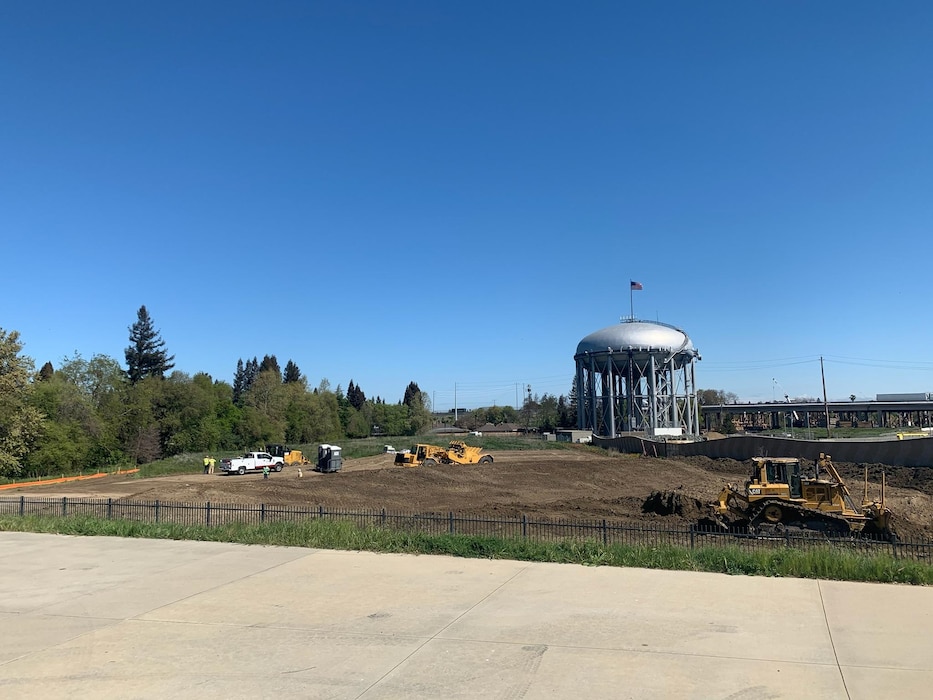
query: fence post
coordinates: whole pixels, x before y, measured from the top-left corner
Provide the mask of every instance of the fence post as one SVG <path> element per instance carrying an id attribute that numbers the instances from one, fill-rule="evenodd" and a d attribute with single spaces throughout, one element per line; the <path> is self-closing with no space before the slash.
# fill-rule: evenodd
<path id="1" fill-rule="evenodd" d="M 523 513 L 522 518 L 522 537 L 527 540 L 527 515 Z"/>
<path id="2" fill-rule="evenodd" d="M 689 530 L 690 536 L 690 547 L 692 551 L 695 547 L 695 529 L 693 525 L 691 525 Z"/>
<path id="3" fill-rule="evenodd" d="M 381 516 L 381 523 L 384 528 L 387 522 L 387 516 L 386 509 L 382 507 Z"/>
<path id="4" fill-rule="evenodd" d="M 20 500 L 20 516 L 23 517 L 25 513 L 25 497 L 21 495 Z"/>
<path id="5" fill-rule="evenodd" d="M 62 497 L 62 515 L 64 518 L 67 514 L 67 497 Z"/>
<path id="6" fill-rule="evenodd" d="M 607 523 L 606 519 L 602 519 L 602 532 L 603 546 L 608 546 L 608 532 Z"/>
<path id="7" fill-rule="evenodd" d="M 211 503 L 208 501 L 206 504 L 206 525 L 210 527 L 211 521 Z"/>
<path id="8" fill-rule="evenodd" d="M 260 522 L 263 523 L 265 522 L 265 505 L 263 502 L 260 506 Z"/>
<path id="9" fill-rule="evenodd" d="M 318 511 L 318 515 L 319 519 L 323 519 L 324 515 L 324 509 L 323 505 L 319 505 Z"/>
<path id="10" fill-rule="evenodd" d="M 155 522 L 158 523 L 160 522 L 160 500 L 157 499 L 155 502 Z"/>
<path id="11" fill-rule="evenodd" d="M 454 517 L 452 512 L 449 512 L 448 517 L 448 522 L 449 526 L 448 528 L 449 534 L 454 534 Z"/>
<path id="12" fill-rule="evenodd" d="M 107 502 L 107 519 L 110 520 L 112 519 L 112 497 L 108 497 Z"/>

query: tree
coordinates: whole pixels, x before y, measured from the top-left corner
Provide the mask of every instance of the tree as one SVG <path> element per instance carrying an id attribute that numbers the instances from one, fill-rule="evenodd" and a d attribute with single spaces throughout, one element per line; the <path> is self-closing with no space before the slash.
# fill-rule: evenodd
<path id="1" fill-rule="evenodd" d="M 34 403 L 48 418 L 40 444 L 29 455 L 27 461 L 29 472 L 40 473 L 77 471 L 90 467 L 101 467 L 120 463 L 126 457 L 119 436 L 125 410 L 127 390 L 130 386 L 119 360 L 99 354 L 86 361 L 77 351 L 72 358 L 63 358 L 61 366 L 48 380 L 36 383 Z"/>
<path id="2" fill-rule="evenodd" d="M 57 374 L 76 386 L 79 390 L 93 402 L 95 408 L 99 408 L 107 397 L 120 390 L 125 383 L 125 376 L 118 361 L 105 355 L 100 354 L 93 356 L 90 360 L 86 360 L 76 352 L 74 356 L 63 360 L 62 365 Z"/>
<path id="3" fill-rule="evenodd" d="M 738 399 L 737 394 L 721 390 L 705 389 L 701 389 L 696 392 L 697 399 L 701 405 L 722 405 L 730 403 L 736 403 Z"/>
<path id="4" fill-rule="evenodd" d="M 259 366 L 259 372 L 270 371 L 274 371 L 277 376 L 281 376 L 282 374 L 278 361 L 275 355 L 265 355 Z"/>
<path id="5" fill-rule="evenodd" d="M 289 398 L 281 381 L 281 373 L 271 370 L 260 372 L 244 397 L 244 408 L 253 409 L 247 416 L 249 420 L 242 425 L 249 425 L 249 433 L 243 437 L 250 437 L 253 444 L 264 442 L 280 442 L 284 440 L 287 425 L 286 410 Z"/>
<path id="6" fill-rule="evenodd" d="M 530 385 L 528 388 L 528 395 L 525 400 L 520 413 L 522 422 L 527 430 L 538 426 L 538 421 L 540 410 L 540 398 L 536 395 L 532 397 Z"/>
<path id="7" fill-rule="evenodd" d="M 567 411 L 563 423 L 564 427 L 577 427 L 578 415 L 578 400 L 577 381 L 575 377 L 572 382 L 569 394 Z"/>
<path id="8" fill-rule="evenodd" d="M 162 456 L 159 424 L 157 414 L 165 411 L 161 395 L 164 383 L 161 377 L 150 376 L 128 386 L 122 401 L 122 410 L 116 418 L 118 434 L 124 452 L 137 464 L 150 462 Z"/>
<path id="9" fill-rule="evenodd" d="M 551 432 L 560 424 L 559 403 L 558 398 L 552 395 L 546 393 L 541 397 L 537 421 L 537 427 L 542 431 L 547 432 Z"/>
<path id="10" fill-rule="evenodd" d="M 246 370 L 242 358 L 238 359 L 238 360 L 233 382 L 233 401 L 236 405 L 240 404 L 242 396 L 246 388 Z"/>
<path id="11" fill-rule="evenodd" d="M 283 383 L 291 383 L 300 382 L 302 375 L 297 365 L 290 359 L 289 359 L 286 365 L 283 376 Z"/>
<path id="12" fill-rule="evenodd" d="M 354 384 L 353 380 L 351 379 L 347 392 L 347 399 L 354 408 L 359 411 L 363 406 L 366 400 L 365 394 L 359 386 Z"/>
<path id="13" fill-rule="evenodd" d="M 384 435 L 400 436 L 406 434 L 409 428 L 408 413 L 407 407 L 402 404 L 387 404 L 384 402 L 377 402 L 373 407 L 373 414 L 372 418 L 374 426 L 378 426 L 380 433 Z"/>
<path id="14" fill-rule="evenodd" d="M 412 381 L 406 388 L 404 393 L 403 404 L 410 407 L 415 400 L 420 397 L 421 391 L 416 382 Z"/>
<path id="15" fill-rule="evenodd" d="M 44 422 L 44 415 L 28 402 L 34 386 L 28 381 L 34 369 L 33 359 L 19 355 L 22 348 L 17 331 L 7 332 L 0 327 L 0 475 L 12 477 L 19 476 L 24 472 L 23 459 L 40 437 Z"/>
<path id="16" fill-rule="evenodd" d="M 244 391 L 249 391 L 253 384 L 260 374 L 260 367 L 256 357 L 247 361 L 245 367 L 245 384 Z"/>
<path id="17" fill-rule="evenodd" d="M 564 395 L 560 395 L 558 399 L 558 427 L 567 428 L 576 428 L 576 414 L 575 405 L 570 402 Z"/>
<path id="18" fill-rule="evenodd" d="M 403 401 L 403 405 L 407 407 L 408 428 L 405 432 L 410 435 L 414 435 L 419 433 L 431 424 L 431 409 L 430 398 L 426 392 L 422 392 L 413 380 L 405 390 Z"/>
<path id="19" fill-rule="evenodd" d="M 244 363 L 241 357 L 238 361 L 236 371 L 234 376 L 233 389 L 233 401 L 238 406 L 242 406 L 244 396 L 258 377 L 260 372 L 260 365 L 255 355 L 252 360 L 248 360 Z"/>
<path id="20" fill-rule="evenodd" d="M 161 338 L 159 333 L 154 327 L 145 305 L 139 308 L 137 315 L 137 322 L 130 327 L 130 346 L 126 348 L 125 355 L 127 366 L 127 375 L 131 383 L 135 384 L 148 377 L 163 377 L 173 366 L 174 356 L 168 356 L 165 347 L 165 342 Z"/>
<path id="21" fill-rule="evenodd" d="M 300 443 L 323 442 L 336 442 L 344 437 L 340 419 L 340 408 L 336 396 L 329 388 L 329 384 L 326 379 L 310 394 L 300 383 L 291 383 L 283 385 L 287 400 L 285 412 L 286 428 L 286 441 Z"/>
<path id="22" fill-rule="evenodd" d="M 200 373 L 191 378 L 183 373 L 175 371 L 164 381 L 161 393 L 155 397 L 155 415 L 159 428 L 160 448 L 163 455 L 169 456 L 185 452 L 191 452 L 217 447 L 214 438 L 217 432 L 211 425 L 214 414 L 214 396 L 211 378 L 206 374 Z"/>
<path id="23" fill-rule="evenodd" d="M 370 436 L 372 424 L 371 421 L 373 413 L 371 407 L 367 407 L 367 410 L 361 411 L 356 411 L 351 415 L 346 428 L 346 433 L 349 438 L 364 438 Z"/>

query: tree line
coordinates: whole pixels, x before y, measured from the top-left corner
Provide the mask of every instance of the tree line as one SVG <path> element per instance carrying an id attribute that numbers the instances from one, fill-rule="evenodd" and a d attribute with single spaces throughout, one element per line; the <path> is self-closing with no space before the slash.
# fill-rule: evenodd
<path id="1" fill-rule="evenodd" d="M 430 401 L 413 380 L 405 389 L 405 399 L 393 405 L 377 397 L 370 399 L 352 379 L 346 391 L 324 379 L 312 388 L 292 359 L 282 369 L 275 355 L 238 361 L 232 384 L 199 372 L 192 376 L 174 369 L 174 361 L 144 305 L 130 331 L 124 366 L 114 358 L 99 354 L 87 359 L 78 353 L 63 359 L 57 368 L 47 361 L 36 373 L 33 359 L 21 354 L 23 346 L 18 332 L 0 329 L 0 476 L 11 477 L 77 472 L 84 469 L 143 463 L 192 451 L 240 450 L 275 443 L 305 444 L 368 436 L 375 432 L 394 435 L 415 435 L 431 424 Z"/>
<path id="2" fill-rule="evenodd" d="M 379 396 L 370 398 L 352 378 L 345 390 L 323 378 L 314 388 L 291 358 L 283 369 L 274 355 L 239 360 L 231 383 L 198 372 L 192 376 L 174 369 L 174 361 L 144 305 L 130 329 L 129 344 L 124 353 L 125 367 L 115 359 L 101 354 L 86 359 L 78 353 L 63 359 L 57 368 L 47 361 L 36 373 L 33 360 L 23 354 L 18 331 L 0 330 L 0 477 L 72 473 L 86 469 L 147 462 L 188 452 L 252 449 L 274 443 L 309 444 L 380 435 L 402 436 L 420 434 L 432 425 L 430 400 L 414 381 L 409 383 L 400 402 L 388 403 Z M 487 424 L 513 423 L 519 428 L 541 432 L 577 427 L 576 394 L 572 386 L 568 396 L 528 395 L 521 408 L 491 406 L 463 412 L 455 423 L 473 431 Z M 699 390 L 701 404 L 728 403 L 736 395 L 716 390 Z"/>

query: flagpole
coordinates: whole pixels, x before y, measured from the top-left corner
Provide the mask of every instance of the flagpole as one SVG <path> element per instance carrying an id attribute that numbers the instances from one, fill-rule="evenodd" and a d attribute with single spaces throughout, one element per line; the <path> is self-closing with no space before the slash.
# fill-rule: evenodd
<path id="1" fill-rule="evenodd" d="M 644 289 L 641 283 L 630 279 L 630 320 L 633 321 L 635 320 L 634 309 L 634 304 L 633 300 L 634 296 L 634 291 L 638 291 Z"/>

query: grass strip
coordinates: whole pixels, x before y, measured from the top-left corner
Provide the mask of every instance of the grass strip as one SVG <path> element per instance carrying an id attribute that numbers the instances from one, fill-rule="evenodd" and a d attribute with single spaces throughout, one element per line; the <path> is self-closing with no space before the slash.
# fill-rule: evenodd
<path id="1" fill-rule="evenodd" d="M 922 585 L 933 584 L 933 566 L 923 562 L 897 559 L 888 554 L 855 552 L 829 545 L 800 549 L 746 550 L 733 546 L 687 548 L 674 546 L 647 546 L 603 545 L 595 541 L 534 542 L 526 540 L 460 535 L 436 535 L 359 526 L 352 522 L 319 520 L 297 523 L 233 524 L 210 526 L 100 519 L 88 516 L 55 517 L 41 516 L 0 516 L 0 530 L 88 536 L 109 536 L 223 542 L 253 545 L 290 546 L 326 549 L 453 556 L 462 557 L 706 572 L 747 575 Z"/>

